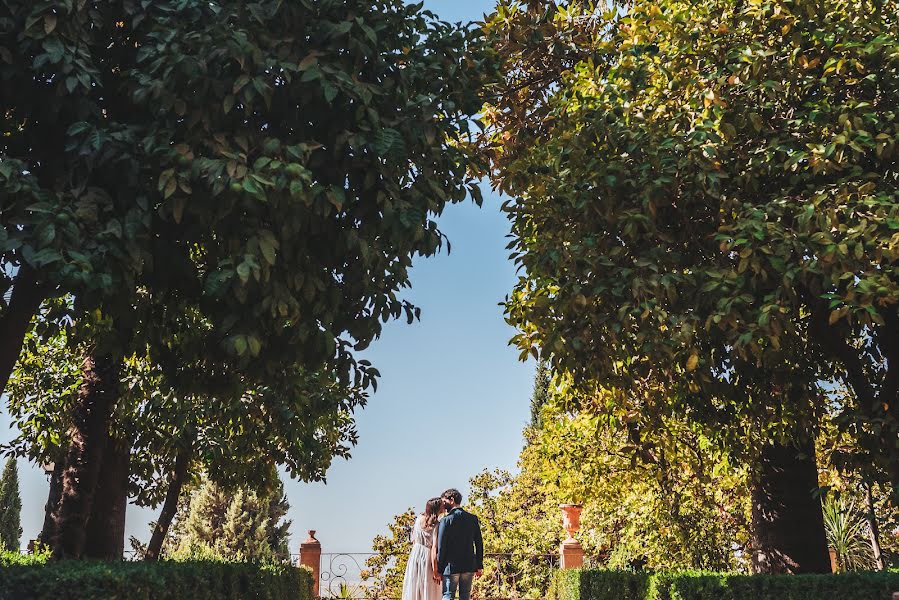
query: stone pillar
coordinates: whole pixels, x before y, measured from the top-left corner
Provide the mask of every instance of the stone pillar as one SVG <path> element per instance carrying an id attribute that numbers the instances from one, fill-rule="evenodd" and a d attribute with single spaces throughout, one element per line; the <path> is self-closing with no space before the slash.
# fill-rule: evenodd
<path id="1" fill-rule="evenodd" d="M 309 530 L 309 538 L 300 544 L 300 565 L 308 567 L 312 571 L 313 589 L 313 598 L 319 598 L 319 588 L 321 564 L 321 544 L 315 537 L 315 530 Z"/>
<path id="2" fill-rule="evenodd" d="M 562 542 L 560 550 L 561 560 L 561 569 L 577 569 L 583 567 L 584 559 L 584 552 L 582 546 L 574 537 L 580 526 L 580 514 L 582 509 L 581 505 L 571 504 L 560 505 L 563 513 L 563 525 L 568 533 L 568 538 Z"/>

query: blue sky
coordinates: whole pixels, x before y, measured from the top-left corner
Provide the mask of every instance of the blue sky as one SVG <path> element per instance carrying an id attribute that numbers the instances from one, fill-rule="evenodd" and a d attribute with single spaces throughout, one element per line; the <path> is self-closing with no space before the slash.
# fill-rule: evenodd
<path id="1" fill-rule="evenodd" d="M 452 253 L 416 261 L 412 273 L 413 288 L 406 296 L 423 309 L 421 321 L 409 326 L 402 322 L 388 324 L 381 339 L 365 354 L 382 373 L 379 389 L 367 407 L 357 416 L 360 441 L 350 461 L 338 461 L 328 472 L 328 484 L 285 481 L 293 521 L 291 548 L 294 553 L 309 528 L 317 530 L 325 552 L 368 552 L 373 535 L 384 531 L 392 516 L 412 505 L 419 509 L 426 499 L 452 486 L 467 492 L 467 478 L 485 468 L 514 469 L 522 441 L 521 431 L 526 423 L 534 365 L 517 361 L 517 352 L 506 345 L 513 332 L 503 321 L 500 303 L 516 281 L 516 274 L 505 249 L 508 221 L 499 211 L 500 199 L 487 191 L 483 209 L 469 203 L 449 207 L 439 222 L 452 243 Z M 36 467 L 19 461 L 23 500 L 23 543 L 39 533 L 47 491 L 46 478 Z M 425 0 L 426 6 L 448 21 L 479 20 L 494 4 L 488 0 Z M 157 512 L 131 506 L 128 513 L 127 534 L 146 540 L 149 536 L 147 524 Z M 7 416 L 0 412 L 0 440 L 7 441 L 12 434 Z"/>

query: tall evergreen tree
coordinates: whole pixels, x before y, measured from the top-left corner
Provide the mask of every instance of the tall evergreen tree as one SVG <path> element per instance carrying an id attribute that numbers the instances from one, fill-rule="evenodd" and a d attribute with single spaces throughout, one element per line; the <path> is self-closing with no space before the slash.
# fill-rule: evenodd
<path id="1" fill-rule="evenodd" d="M 194 546 L 205 546 L 214 547 L 217 540 L 221 538 L 226 515 L 230 502 L 224 491 L 217 484 L 207 480 L 192 497 L 186 519 L 177 521 L 172 532 L 180 538 L 180 548 L 184 549 Z"/>
<path id="2" fill-rule="evenodd" d="M 20 540 L 22 533 L 20 516 L 21 510 L 21 500 L 19 492 L 19 485 L 15 457 L 10 457 L 5 465 L 0 483 L 0 548 L 17 551 L 20 547 Z"/>
<path id="3" fill-rule="evenodd" d="M 530 427 L 539 429 L 541 426 L 541 415 L 542 407 L 547 403 L 549 395 L 549 387 L 552 376 L 550 368 L 546 361 L 542 358 L 538 363 L 535 375 L 534 384 L 530 406 Z"/>
<path id="4" fill-rule="evenodd" d="M 273 553 L 268 537 L 267 500 L 254 492 L 241 489 L 234 496 L 228 508 L 222 532 L 222 537 L 217 541 L 216 548 L 222 555 L 239 557 L 246 559 L 272 559 Z"/>
<path id="5" fill-rule="evenodd" d="M 210 480 L 206 480 L 193 495 L 186 514 L 181 513 L 169 531 L 169 541 L 164 548 L 176 548 L 178 552 L 186 553 L 198 549 L 213 550 L 224 556 L 248 559 L 289 559 L 288 538 L 291 521 L 282 521 L 290 508 L 283 490 L 283 485 L 280 481 L 268 494 L 245 489 L 229 492 Z"/>

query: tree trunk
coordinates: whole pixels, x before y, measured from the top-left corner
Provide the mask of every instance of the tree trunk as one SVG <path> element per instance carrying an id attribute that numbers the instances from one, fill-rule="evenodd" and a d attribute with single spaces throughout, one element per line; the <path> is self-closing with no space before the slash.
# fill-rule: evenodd
<path id="1" fill-rule="evenodd" d="M 0 396 L 4 393 L 6 385 L 20 354 L 23 342 L 33 317 L 37 312 L 44 298 L 44 289 L 38 283 L 31 269 L 23 266 L 19 271 L 15 279 L 9 305 L 7 310 L 0 320 Z"/>
<path id="2" fill-rule="evenodd" d="M 84 554 L 86 539 L 86 528 L 101 470 L 112 410 L 118 395 L 119 377 L 119 364 L 109 356 L 88 355 L 82 363 L 82 384 L 79 388 L 73 414 L 69 445 L 61 478 L 62 489 L 60 499 L 53 516 L 53 534 L 48 541 L 56 559 L 79 558 Z"/>
<path id="3" fill-rule="evenodd" d="M 84 557 L 108 560 L 122 560 L 124 551 L 125 520 L 128 497 L 128 487 L 130 471 L 130 445 L 129 440 L 110 436 L 107 443 L 86 529 L 86 543 Z"/>
<path id="4" fill-rule="evenodd" d="M 54 463 L 54 467 L 50 476 L 48 500 L 45 506 L 45 517 L 41 533 L 38 538 L 42 544 L 49 544 L 55 533 L 55 523 L 54 516 L 61 498 L 62 492 L 62 475 L 64 467 L 64 459 L 60 457 Z"/>
<path id="5" fill-rule="evenodd" d="M 880 543 L 879 527 L 877 522 L 871 484 L 868 480 L 864 482 L 866 510 L 866 515 L 869 531 L 869 537 L 875 562 L 876 568 L 881 571 L 885 569 L 885 566 Z"/>
<path id="6" fill-rule="evenodd" d="M 178 454 L 170 477 L 170 482 L 160 515 L 153 532 L 145 554 L 145 560 L 152 561 L 158 560 L 169 528 L 177 510 L 180 493 L 187 478 L 191 452 L 185 449 Z"/>
<path id="7" fill-rule="evenodd" d="M 763 447 L 754 472 L 752 490 L 752 566 L 755 573 L 830 573 L 831 569 L 820 498 L 816 493 L 819 484 L 813 440 L 806 440 L 796 446 L 770 443 Z"/>

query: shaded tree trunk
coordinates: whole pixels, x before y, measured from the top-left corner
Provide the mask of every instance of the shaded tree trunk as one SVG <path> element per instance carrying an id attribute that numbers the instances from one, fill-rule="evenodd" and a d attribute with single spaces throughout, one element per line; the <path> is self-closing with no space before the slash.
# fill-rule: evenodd
<path id="1" fill-rule="evenodd" d="M 62 475 L 64 468 L 64 458 L 58 458 L 54 463 L 54 468 L 50 475 L 49 490 L 48 499 L 45 505 L 45 518 L 43 524 L 42 530 L 38 538 L 41 543 L 45 544 L 49 544 L 55 533 L 55 524 L 54 515 L 56 511 L 62 495 Z"/>
<path id="2" fill-rule="evenodd" d="M 86 543 L 84 553 L 84 557 L 108 560 L 121 560 L 124 552 L 125 520 L 128 497 L 128 486 L 130 471 L 130 442 L 126 439 L 111 436 L 107 441 L 100 472 L 86 528 Z"/>
<path id="3" fill-rule="evenodd" d="M 4 393 L 6 385 L 20 354 L 23 342 L 33 317 L 37 312 L 45 295 L 43 287 L 39 285 L 31 269 L 23 266 L 19 271 L 16 277 L 8 307 L 4 314 L 0 319 L 0 396 Z"/>
<path id="4" fill-rule="evenodd" d="M 770 443 L 763 447 L 753 476 L 752 491 L 752 566 L 755 573 L 831 573 L 831 568 L 820 498 L 817 494 L 818 476 L 813 440 L 808 439 L 797 445 Z"/>
<path id="5" fill-rule="evenodd" d="M 180 495 L 187 478 L 191 454 L 190 450 L 185 449 L 178 454 L 172 471 L 170 475 L 170 482 L 159 518 L 156 523 L 145 554 L 145 560 L 152 561 L 158 560 L 170 526 L 177 510 Z"/>
<path id="6" fill-rule="evenodd" d="M 884 570 L 885 566 L 880 543 L 880 537 L 873 498 L 871 485 L 869 481 L 864 481 L 866 516 L 869 532 L 869 536 L 872 552 L 877 570 Z"/>
<path id="7" fill-rule="evenodd" d="M 55 559 L 80 558 L 84 553 L 86 541 L 86 530 L 104 458 L 112 410 L 118 395 L 119 377 L 119 365 L 112 357 L 88 355 L 82 363 L 82 384 L 79 388 L 73 412 L 72 426 L 69 437 L 69 445 L 61 478 L 62 489 L 59 502 L 53 515 L 53 534 L 48 540 Z"/>

